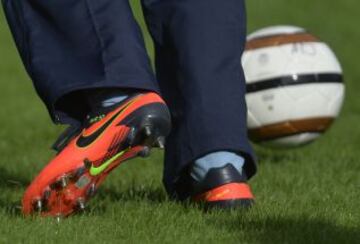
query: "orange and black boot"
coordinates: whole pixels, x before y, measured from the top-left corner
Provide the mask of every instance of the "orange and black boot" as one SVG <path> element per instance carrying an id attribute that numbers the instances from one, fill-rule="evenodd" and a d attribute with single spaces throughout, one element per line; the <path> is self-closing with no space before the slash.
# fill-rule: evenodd
<path id="1" fill-rule="evenodd" d="M 40 173 L 33 181 L 24 194 L 22 202 L 24 215 L 38 213 L 43 216 L 53 216 L 64 217 L 84 209 L 85 205 L 93 196 L 101 184 L 112 170 L 123 162 L 137 156 L 147 156 L 152 147 L 163 147 L 165 138 L 170 133 L 170 115 L 164 102 L 156 93 L 148 92 L 134 95 L 119 103 L 89 116 L 79 132 L 71 133 L 65 141 L 59 143 L 61 150 Z"/>
<path id="2" fill-rule="evenodd" d="M 232 209 L 240 207 L 241 208 L 247 208 L 252 206 L 254 202 L 254 197 L 248 184 L 247 183 L 247 177 L 239 172 L 233 165 L 228 164 L 220 168 L 213 168 L 209 170 L 204 179 L 200 182 L 193 180 L 192 186 L 193 192 L 192 200 L 196 202 L 204 205 L 205 209 Z"/>

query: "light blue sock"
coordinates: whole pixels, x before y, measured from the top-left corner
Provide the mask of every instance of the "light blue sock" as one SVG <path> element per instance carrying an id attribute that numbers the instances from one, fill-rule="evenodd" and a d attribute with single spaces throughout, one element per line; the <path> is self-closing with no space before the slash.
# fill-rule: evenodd
<path id="1" fill-rule="evenodd" d="M 115 94 L 112 96 L 110 96 L 106 99 L 101 102 L 101 106 L 104 107 L 109 107 L 115 104 L 119 103 L 128 98 L 128 96 L 126 95 L 115 95 Z"/>
<path id="2" fill-rule="evenodd" d="M 121 89 L 115 89 L 106 88 L 108 89 L 102 88 L 104 89 L 97 89 L 88 91 L 88 100 L 92 111 L 97 111 L 102 108 L 109 107 L 116 104 L 121 102 L 128 98 L 129 91 L 124 91 Z"/>
<path id="3" fill-rule="evenodd" d="M 220 151 L 212 153 L 205 155 L 206 156 L 200 158 L 195 161 L 191 170 L 191 174 L 192 178 L 199 182 L 203 180 L 210 169 L 215 168 L 220 168 L 225 166 L 228 164 L 234 165 L 233 166 L 239 171 L 240 175 L 245 162 L 244 158 L 237 154 L 232 152 L 224 151 Z"/>

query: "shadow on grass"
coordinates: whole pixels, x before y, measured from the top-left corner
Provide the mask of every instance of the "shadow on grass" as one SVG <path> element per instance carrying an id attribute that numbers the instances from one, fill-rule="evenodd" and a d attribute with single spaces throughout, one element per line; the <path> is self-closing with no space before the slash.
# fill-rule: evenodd
<path id="1" fill-rule="evenodd" d="M 341 226 L 337 225 L 328 220 L 314 219 L 304 216 L 291 218 L 275 217 L 264 217 L 264 219 L 257 217 L 253 219 L 249 218 L 245 213 L 245 218 L 231 216 L 230 218 L 217 221 L 216 226 L 219 228 L 224 228 L 235 236 L 239 235 L 239 241 L 240 243 L 245 235 L 247 240 L 249 240 L 259 243 L 323 243 L 358 243 L 360 239 L 360 228 Z"/>
<path id="2" fill-rule="evenodd" d="M 22 209 L 20 200 L 15 202 L 11 202 L 5 201 L 1 199 L 0 200 L 0 207 L 2 211 L 5 211 L 3 212 L 7 214 L 6 215 L 14 217 L 19 217 L 23 216 L 22 212 L 21 208 Z"/>
<path id="3" fill-rule="evenodd" d="M 151 185 L 133 185 L 122 191 L 112 188 L 101 188 L 97 194 L 98 197 L 102 199 L 106 198 L 113 202 L 122 201 L 146 201 L 152 203 L 159 203 L 169 200 L 164 190 L 160 187 L 155 187 Z"/>
<path id="4" fill-rule="evenodd" d="M 264 148 L 259 148 L 256 152 L 259 164 L 265 163 L 278 164 L 287 164 L 290 162 L 298 162 L 302 160 L 302 159 L 299 155 L 297 150 L 295 149 L 289 149 L 285 150 L 285 149 L 276 150 L 272 150 Z"/>
<path id="5" fill-rule="evenodd" d="M 111 203 L 118 203 L 120 204 L 128 202 L 137 203 L 145 203 L 157 205 L 166 201 L 169 201 L 167 195 L 164 190 L 160 187 L 155 187 L 151 185 L 134 185 L 129 186 L 125 189 L 121 189 L 112 187 L 108 187 L 100 188 L 97 193 L 95 197 L 90 204 L 91 210 L 91 214 L 100 215 L 104 214 L 107 210 L 107 206 Z"/>
<path id="6" fill-rule="evenodd" d="M 0 190 L 2 194 L 0 197 L 0 207 L 2 211 L 9 215 L 14 216 L 21 216 L 21 196 L 19 196 L 19 199 L 10 199 L 8 193 L 14 191 L 19 192 L 23 192 L 27 185 L 30 184 L 29 178 L 23 175 L 19 174 L 15 172 L 11 172 L 6 168 L 0 166 Z"/>
<path id="7" fill-rule="evenodd" d="M 0 167 L 0 189 L 7 189 L 20 188 L 24 188 L 29 184 L 30 184 L 29 178 L 28 178 L 23 175 L 17 174 L 13 172 L 9 172 L 8 168 Z"/>

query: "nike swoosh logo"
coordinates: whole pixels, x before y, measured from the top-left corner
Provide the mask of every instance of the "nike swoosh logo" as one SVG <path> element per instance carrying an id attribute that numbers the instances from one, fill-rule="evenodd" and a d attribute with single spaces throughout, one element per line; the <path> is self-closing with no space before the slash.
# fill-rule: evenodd
<path id="1" fill-rule="evenodd" d="M 117 154 L 110 159 L 106 161 L 101 165 L 98 167 L 93 166 L 95 165 L 91 165 L 89 172 L 90 172 L 90 175 L 95 176 L 99 175 L 100 174 L 105 170 L 107 169 L 110 164 L 111 164 L 123 155 L 126 151 L 125 149 L 124 151 L 122 151 Z"/>
<path id="2" fill-rule="evenodd" d="M 77 146 L 81 148 L 82 148 L 86 147 L 90 145 L 103 133 L 122 112 L 133 102 L 129 102 L 128 104 L 121 109 L 115 114 L 98 129 L 90 135 L 88 136 L 83 136 L 83 134 L 80 136 L 76 142 Z"/>

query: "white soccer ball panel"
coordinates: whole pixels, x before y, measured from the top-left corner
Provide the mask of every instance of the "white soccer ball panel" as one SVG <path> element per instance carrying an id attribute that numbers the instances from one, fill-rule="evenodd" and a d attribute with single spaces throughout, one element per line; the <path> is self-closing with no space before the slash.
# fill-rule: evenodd
<path id="1" fill-rule="evenodd" d="M 287 92 L 292 96 L 298 98 L 293 101 L 294 108 L 292 112 L 291 118 L 295 120 L 298 119 L 308 118 L 327 117 L 336 118 L 342 105 L 343 97 L 339 91 L 344 91 L 344 85 L 341 83 L 315 83 L 311 84 L 297 85 L 297 89 L 287 89 Z M 320 91 L 320 89 L 328 95 L 324 96 Z"/>
<path id="2" fill-rule="evenodd" d="M 341 74 L 342 70 L 340 65 L 337 59 L 332 51 L 327 44 L 318 42 L 306 42 L 302 43 L 297 43 L 279 46 L 288 57 L 288 62 L 285 69 L 288 74 L 304 74 L 308 73 L 312 74 L 327 73 L 336 73 Z"/>
<path id="3" fill-rule="evenodd" d="M 242 63 L 244 70 L 247 83 L 251 83 L 274 78 L 288 76 L 306 74 L 333 73 L 342 74 L 342 69 L 336 57 L 329 47 L 324 43 L 316 42 L 310 42 L 308 43 L 298 43 L 262 48 L 245 51 L 242 58 Z"/>
<path id="4" fill-rule="evenodd" d="M 344 86 L 340 83 L 313 83 L 309 84 L 306 84 L 282 87 L 246 94 L 246 99 L 249 113 L 252 113 L 248 120 L 248 129 L 258 128 L 260 123 L 263 126 L 291 120 L 299 120 L 323 117 L 329 117 L 333 118 L 337 117 L 342 104 L 344 92 Z M 329 94 L 325 97 L 322 93 Z"/>
<path id="5" fill-rule="evenodd" d="M 269 47 L 271 48 L 263 48 L 255 50 L 245 51 L 242 57 L 242 63 L 244 70 L 246 81 L 248 83 L 252 83 L 258 81 L 276 77 L 280 77 L 284 75 L 285 68 L 287 64 L 290 60 L 288 60 L 288 56 L 285 54 L 281 48 Z"/>
<path id="6" fill-rule="evenodd" d="M 333 84 L 331 91 L 325 87 L 321 85 L 318 89 L 319 93 L 320 93 L 328 99 L 329 99 L 328 109 L 334 114 L 334 117 L 337 117 L 340 113 L 342 107 L 344 103 L 345 97 L 345 85 L 343 84 Z"/>
<path id="7" fill-rule="evenodd" d="M 252 128 L 254 128 L 261 127 L 262 125 L 253 114 L 251 110 L 251 109 L 248 108 L 247 119 L 248 128 L 250 128 L 249 124 L 250 125 L 252 125 L 251 129 Z"/>
<path id="8" fill-rule="evenodd" d="M 256 119 L 257 123 L 255 124 L 253 123 L 254 119 L 252 120 L 248 120 L 248 128 L 250 129 L 259 127 L 259 123 L 262 126 L 284 121 L 287 121 L 291 116 L 291 112 L 292 108 L 293 100 L 282 87 L 281 89 L 275 88 L 277 89 L 270 89 L 254 93 L 250 93 L 246 95 L 246 100 L 248 108 L 248 111 L 251 111 L 252 116 Z"/>

